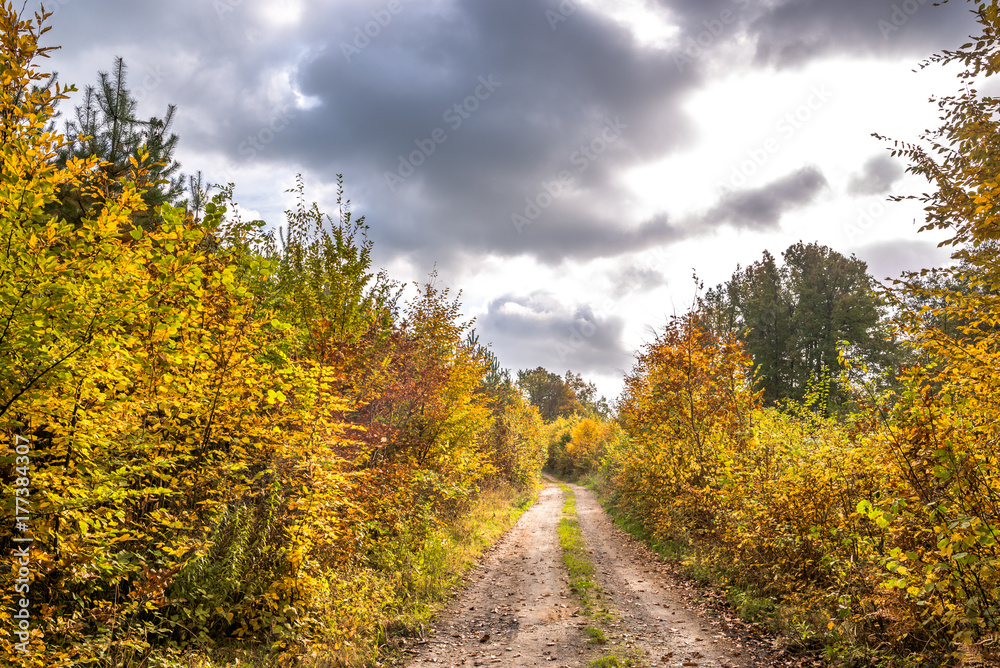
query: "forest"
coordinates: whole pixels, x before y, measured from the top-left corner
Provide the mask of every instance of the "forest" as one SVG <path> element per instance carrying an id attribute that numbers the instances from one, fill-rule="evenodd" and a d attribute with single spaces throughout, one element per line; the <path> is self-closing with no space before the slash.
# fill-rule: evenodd
<path id="1" fill-rule="evenodd" d="M 375 666 L 394 661 L 398 638 L 419 637 L 477 559 L 534 502 L 544 474 L 591 485 L 617 520 L 725 597 L 739 613 L 763 619 L 801 651 L 832 666 L 960 666 L 996 662 L 1000 614 L 1000 379 L 1000 160 L 1000 102 L 967 84 L 1000 70 L 1000 7 L 995 0 L 977 9 L 983 35 L 929 63 L 959 67 L 957 93 L 938 98 L 942 125 L 918 138 L 881 138 L 929 187 L 918 199 L 927 214 L 922 230 L 946 231 L 953 262 L 880 285 L 860 259 L 805 241 L 734 271 L 730 279 L 706 290 L 637 352 L 621 397 L 609 402 L 580 373 L 506 369 L 435 274 L 410 290 L 373 264 L 367 222 L 353 213 L 342 182 L 332 214 L 311 203 L 301 178 L 281 229 L 238 216 L 231 184 L 210 190 L 197 179 L 182 180 L 173 156 L 172 108 L 161 118 L 140 119 L 121 59 L 91 87 L 62 131 L 54 120 L 69 91 L 43 69 L 48 14 L 25 15 L 9 2 L 0 3 L 0 126 L 3 159 L 0 199 L 0 393 L 2 552 L 10 556 L 0 568 L 0 647 L 11 666 Z"/>

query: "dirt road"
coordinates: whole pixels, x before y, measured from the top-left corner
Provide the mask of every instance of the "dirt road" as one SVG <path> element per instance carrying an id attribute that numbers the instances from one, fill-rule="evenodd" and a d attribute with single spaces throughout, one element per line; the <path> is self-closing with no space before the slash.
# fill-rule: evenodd
<path id="1" fill-rule="evenodd" d="M 695 603 L 699 594 L 660 565 L 653 554 L 615 526 L 589 490 L 575 485 L 579 522 L 613 614 L 611 621 L 594 621 L 583 612 L 569 589 L 556 527 L 562 514 L 563 494 L 557 485 L 547 481 L 536 504 L 523 515 L 513 529 L 493 548 L 467 586 L 438 619 L 433 635 L 410 650 L 412 655 L 405 666 L 529 666 L 582 667 L 609 655 L 640 657 L 646 665 L 748 668 L 763 665 L 760 642 L 727 617 Z M 594 625 L 605 630 L 607 644 L 595 645 L 585 628 Z"/>

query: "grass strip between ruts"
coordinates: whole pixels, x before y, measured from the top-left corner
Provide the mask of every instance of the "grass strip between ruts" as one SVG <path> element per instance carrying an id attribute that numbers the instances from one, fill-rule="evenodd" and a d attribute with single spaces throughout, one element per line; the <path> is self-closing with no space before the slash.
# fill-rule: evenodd
<path id="1" fill-rule="evenodd" d="M 583 610 L 594 622 L 584 629 L 594 643 L 605 646 L 606 655 L 592 661 L 592 665 L 604 668 L 632 667 L 636 668 L 647 665 L 637 650 L 624 648 L 612 640 L 611 647 L 607 645 L 610 634 L 608 627 L 613 622 L 620 621 L 617 614 L 607 605 L 603 589 L 595 574 L 595 569 L 577 518 L 575 493 L 571 487 L 560 482 L 559 486 L 564 494 L 563 515 L 557 528 L 564 562 L 568 572 L 570 588 L 579 598 Z"/>

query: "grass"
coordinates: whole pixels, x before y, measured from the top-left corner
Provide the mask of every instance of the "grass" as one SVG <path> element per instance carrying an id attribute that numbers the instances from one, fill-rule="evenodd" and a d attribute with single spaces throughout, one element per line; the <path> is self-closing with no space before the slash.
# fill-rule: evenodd
<path id="1" fill-rule="evenodd" d="M 590 664 L 598 668 L 631 668 L 643 665 L 638 660 L 633 657 L 627 656 L 623 656 L 616 654 L 611 654 L 592 660 Z"/>
<path id="2" fill-rule="evenodd" d="M 400 588 L 402 594 L 392 607 L 387 608 L 377 627 L 369 630 L 364 654 L 360 653 L 349 662 L 353 666 L 378 666 L 398 655 L 396 644 L 398 637 L 422 637 L 429 629 L 436 614 L 464 582 L 465 577 L 485 550 L 499 539 L 537 499 L 537 490 L 517 490 L 507 486 L 483 491 L 468 507 L 454 517 L 449 525 L 429 537 L 415 559 L 387 575 L 398 580 L 392 584 Z"/>
<path id="3" fill-rule="evenodd" d="M 607 640 L 603 630 L 594 626 L 587 626 L 584 630 L 591 638 L 591 642 L 602 645 L 607 644 Z"/>
<path id="4" fill-rule="evenodd" d="M 600 668 L 641 668 L 647 665 L 647 663 L 634 654 L 628 653 L 618 648 L 614 648 L 609 654 L 590 660 L 590 665 Z"/>
<path id="5" fill-rule="evenodd" d="M 563 553 L 563 560 L 569 574 L 570 588 L 577 595 L 586 614 L 596 622 L 584 629 L 594 644 L 606 645 L 608 641 L 606 630 L 599 625 L 622 620 L 603 602 L 604 590 L 595 575 L 595 570 L 577 517 L 575 492 L 568 485 L 558 482 L 559 487 L 564 493 L 563 516 L 559 521 L 558 534 Z M 603 668 L 635 668 L 646 665 L 637 653 L 620 647 L 606 649 L 605 655 L 591 661 L 591 665 Z"/>
<path id="6" fill-rule="evenodd" d="M 599 602 L 603 595 L 603 589 L 594 576 L 594 567 L 589 555 L 577 517 L 574 491 L 567 485 L 558 483 L 564 494 L 563 517 L 559 520 L 558 533 L 563 553 L 563 561 L 569 573 L 570 589 L 577 594 L 584 610 L 590 617 L 608 616 L 608 607 L 602 607 Z"/>
<path id="7" fill-rule="evenodd" d="M 368 628 L 360 629 L 350 648 L 340 657 L 322 653 L 302 657 L 298 665 L 302 668 L 363 667 L 370 668 L 392 664 L 399 656 L 400 638 L 420 636 L 429 630 L 435 615 L 464 582 L 464 578 L 485 550 L 499 539 L 537 499 L 537 489 L 517 489 L 509 487 L 497 487 L 484 490 L 443 527 L 427 536 L 415 549 L 404 549 L 397 545 L 388 546 L 383 557 L 387 567 L 375 575 L 380 581 L 373 584 L 395 593 L 395 600 L 384 602 L 377 617 Z M 192 649 L 181 655 L 164 653 L 150 658 L 143 668 L 275 668 L 287 665 L 287 661 L 277 656 L 266 647 L 250 648 L 228 641 L 221 641 L 217 646 Z"/>

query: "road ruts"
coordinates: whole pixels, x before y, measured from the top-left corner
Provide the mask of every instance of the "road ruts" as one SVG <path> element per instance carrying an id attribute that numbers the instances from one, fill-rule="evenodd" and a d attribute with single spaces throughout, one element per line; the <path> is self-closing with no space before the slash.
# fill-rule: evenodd
<path id="1" fill-rule="evenodd" d="M 761 640 L 748 636 L 745 627 L 732 627 L 728 620 L 701 606 L 691 605 L 698 597 L 697 591 L 660 567 L 656 554 L 616 526 L 600 505 L 592 491 L 577 485 L 571 485 L 576 495 L 577 511 L 582 531 L 607 597 L 617 609 L 620 617 L 619 628 L 625 642 L 647 656 L 651 664 L 661 666 L 699 666 L 705 668 L 749 668 L 772 664 L 761 656 Z"/>
<path id="2" fill-rule="evenodd" d="M 448 666 L 552 666 L 583 667 L 602 653 L 588 642 L 582 628 L 587 622 L 569 591 L 557 531 L 564 495 L 556 485 L 546 482 L 535 505 L 527 511 L 490 553 L 468 587 L 463 590 L 436 622 L 434 632 L 407 662 L 407 666 L 441 665 Z"/>
<path id="3" fill-rule="evenodd" d="M 769 665 L 757 639 L 749 636 L 745 628 L 733 626 L 694 603 L 698 593 L 660 567 L 653 553 L 616 527 L 589 490 L 573 484 L 580 526 L 612 612 L 612 622 L 603 621 L 609 643 L 602 647 L 591 643 L 583 628 L 593 623 L 580 609 L 569 589 L 557 532 L 564 496 L 557 485 L 546 481 L 537 501 L 487 555 L 469 583 L 437 619 L 434 633 L 409 650 L 406 668 L 431 665 L 458 666 L 545 666 L 581 668 L 609 652 L 639 658 L 650 666 L 722 668 L 752 668 Z"/>

